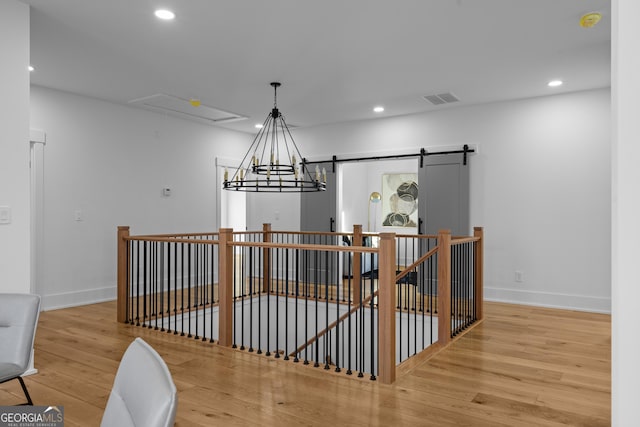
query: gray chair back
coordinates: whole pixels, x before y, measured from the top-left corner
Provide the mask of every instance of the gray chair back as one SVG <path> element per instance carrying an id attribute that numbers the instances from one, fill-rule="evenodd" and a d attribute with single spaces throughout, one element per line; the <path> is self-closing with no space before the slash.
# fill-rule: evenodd
<path id="1" fill-rule="evenodd" d="M 120 363 L 109 399 L 102 420 L 101 427 L 125 427 L 129 426 L 146 427 L 168 427 L 174 425 L 177 403 L 177 391 L 167 366 L 159 354 L 148 344 L 140 338 L 136 338 L 128 347 Z"/>
<path id="2" fill-rule="evenodd" d="M 28 368 L 34 341 L 35 333 L 40 310 L 40 299 L 39 295 L 23 294 L 0 294 L 0 344 L 0 362 L 6 369 L 0 369 L 0 381 L 22 375 Z M 11 368 L 7 364 L 16 365 Z"/>

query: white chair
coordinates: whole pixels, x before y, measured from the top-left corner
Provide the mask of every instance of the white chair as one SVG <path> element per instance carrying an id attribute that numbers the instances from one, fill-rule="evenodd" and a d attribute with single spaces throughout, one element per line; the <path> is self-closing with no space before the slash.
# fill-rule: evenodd
<path id="1" fill-rule="evenodd" d="M 0 384 L 15 379 L 19 380 L 27 401 L 24 405 L 34 405 L 21 376 L 28 370 L 40 308 L 40 299 L 39 295 L 23 294 L 0 294 Z"/>
<path id="2" fill-rule="evenodd" d="M 177 391 L 168 368 L 159 354 L 148 344 L 140 338 L 136 338 L 128 347 L 120 363 L 101 423 L 101 427 L 144 427 L 168 427 L 174 425 L 177 405 Z"/>

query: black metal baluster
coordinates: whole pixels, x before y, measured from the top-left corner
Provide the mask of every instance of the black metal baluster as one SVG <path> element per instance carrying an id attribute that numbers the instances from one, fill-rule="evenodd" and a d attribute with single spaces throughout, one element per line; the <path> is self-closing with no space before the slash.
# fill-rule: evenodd
<path id="1" fill-rule="evenodd" d="M 461 287 L 460 266 L 460 259 L 461 261 L 460 252 L 460 245 L 456 245 L 454 248 L 455 252 L 455 259 L 456 279 L 455 283 L 456 291 L 456 297 L 454 302 L 456 309 L 454 320 L 456 321 L 456 326 L 453 330 L 455 331 L 454 335 L 458 335 L 460 324 L 459 320 L 460 316 Z"/>
<path id="2" fill-rule="evenodd" d="M 155 288 L 156 284 L 156 277 L 155 252 L 156 242 L 149 241 L 149 265 L 148 269 L 149 279 L 148 307 L 148 314 L 149 322 L 147 326 L 149 329 L 153 328 L 153 317 L 155 317 L 155 296 L 156 292 Z"/>
<path id="3" fill-rule="evenodd" d="M 295 263 L 297 271 L 295 277 L 295 319 L 294 323 L 295 327 L 295 346 L 294 363 L 299 363 L 298 352 L 298 323 L 299 325 L 298 316 L 298 306 L 299 286 L 300 264 L 299 254 L 299 250 L 295 248 Z"/>
<path id="4" fill-rule="evenodd" d="M 129 285 L 127 290 L 128 296 L 130 300 L 130 310 L 128 314 L 129 323 L 133 325 L 134 323 L 134 315 L 135 311 L 134 306 L 134 300 L 138 300 L 137 295 L 134 299 L 134 282 L 137 286 L 136 276 L 137 278 L 138 263 L 133 261 L 137 255 L 137 251 L 135 249 L 135 242 L 130 240 L 128 243 L 130 258 L 129 263 L 128 261 L 130 278 Z"/>
<path id="5" fill-rule="evenodd" d="M 240 292 L 241 298 L 241 344 L 240 349 L 243 350 L 245 349 L 244 342 L 244 335 L 245 337 L 244 330 L 245 330 L 244 321 L 245 317 L 244 312 L 244 302 L 245 290 L 246 282 L 245 284 L 247 274 L 246 273 L 246 265 L 245 261 L 246 257 L 246 253 L 248 249 L 247 247 L 241 247 L 242 261 L 241 269 L 242 271 L 242 275 Z"/>
<path id="6" fill-rule="evenodd" d="M 263 251 L 258 249 L 258 263 L 259 275 L 257 279 L 258 283 L 257 289 L 258 297 L 257 299 L 258 303 L 258 331 L 257 354 L 262 354 L 262 319 L 261 315 L 262 299 L 262 295 L 265 284 L 266 277 L 264 277 L 264 270 L 259 267 L 264 265 L 263 255 Z"/>
<path id="7" fill-rule="evenodd" d="M 147 242 L 145 241 L 143 245 L 143 312 L 142 327 L 146 327 L 147 309 Z"/>
<path id="8" fill-rule="evenodd" d="M 364 320 L 365 322 L 364 307 L 364 294 L 365 288 L 364 279 L 362 275 L 360 275 L 360 284 L 359 282 L 360 290 L 359 312 L 360 314 L 359 318 L 360 320 L 359 328 L 360 342 L 359 348 L 360 358 L 360 363 L 358 377 L 361 378 L 364 376 L 364 365 L 365 333 Z M 357 253 L 361 258 L 361 266 L 362 264 L 362 260 L 364 257 L 364 253 Z"/>
<path id="9" fill-rule="evenodd" d="M 192 278 L 193 274 L 192 259 L 192 244 L 188 243 L 187 246 L 187 301 L 188 319 L 187 326 L 188 330 L 187 337 L 190 338 L 192 337 L 191 328 L 191 307 L 191 297 L 193 286 Z"/>
<path id="10" fill-rule="evenodd" d="M 237 302 L 239 297 L 236 292 L 238 288 L 238 284 L 240 283 L 240 278 L 237 277 L 236 272 L 238 270 L 237 259 L 235 255 L 236 251 L 238 248 L 234 246 L 233 253 L 234 254 L 232 263 L 233 267 L 233 277 L 232 281 L 233 285 L 232 295 L 233 309 L 233 320 L 232 324 L 233 334 L 232 332 L 233 339 L 232 348 L 238 348 L 237 341 L 238 343 L 237 336 L 238 330 L 237 323 Z M 213 274 L 214 274 L 212 269 L 212 285 L 213 283 Z M 213 322 L 212 324 L 212 337 L 213 335 Z M 218 283 L 218 293 L 220 288 Z M 240 247 L 241 252 L 242 251 L 243 247 Z M 220 250 L 219 246 L 217 250 Z M 242 265 L 239 267 L 242 268 Z"/>
<path id="11" fill-rule="evenodd" d="M 282 271 L 282 265 L 280 265 L 280 253 L 281 249 L 274 248 L 273 251 L 275 252 L 276 264 L 275 262 L 276 270 L 276 287 L 274 295 L 275 295 L 276 307 L 276 335 L 275 354 L 272 356 L 277 360 L 280 356 L 280 291 L 280 271 Z M 280 237 L 281 236 L 276 236 L 276 242 Z M 271 335 L 271 330 L 267 332 Z"/>
<path id="12" fill-rule="evenodd" d="M 198 328 L 198 303 L 200 295 L 200 286 L 201 280 L 200 273 L 200 265 L 201 247 L 198 243 L 193 245 L 194 250 L 193 269 L 193 287 L 190 289 L 193 289 L 193 307 L 195 315 L 194 323 L 195 329 L 193 339 L 199 339 Z"/>
<path id="13" fill-rule="evenodd" d="M 462 265 L 461 267 L 463 275 L 464 280 L 463 291 L 462 314 L 463 320 L 463 329 L 466 329 L 468 325 L 468 304 L 469 292 L 468 286 L 469 286 L 468 263 L 468 259 L 469 243 L 465 243 L 462 251 L 463 255 Z"/>
<path id="14" fill-rule="evenodd" d="M 180 336 L 185 336 L 185 329 L 184 325 L 185 315 L 184 307 L 185 281 L 185 270 L 184 266 L 185 256 L 185 243 L 181 243 L 181 269 L 180 273 L 181 281 L 181 305 L 180 309 L 181 315 L 181 325 Z"/>
<path id="15" fill-rule="evenodd" d="M 414 355 L 418 353 L 418 338 L 417 340 L 418 334 L 418 313 L 416 305 L 418 295 L 417 294 L 417 269 L 415 269 L 411 274 L 415 276 L 416 280 L 416 283 L 412 285 L 413 293 L 413 307 L 412 307 L 414 323 Z"/>
<path id="16" fill-rule="evenodd" d="M 254 268 L 253 261 L 253 247 L 249 247 L 249 347 L 248 352 L 254 352 L 253 345 L 253 272 Z"/>
<path id="17" fill-rule="evenodd" d="M 164 258 L 165 250 L 165 242 L 160 242 L 160 269 L 161 273 L 160 292 L 160 306 L 159 310 L 161 322 L 160 326 L 163 333 L 165 330 L 165 322 L 164 317 L 165 313 L 164 309 L 165 303 L 164 298 L 165 300 L 165 281 L 164 270 L 165 266 L 164 262 L 165 262 Z"/>
<path id="18" fill-rule="evenodd" d="M 374 302 L 375 298 L 373 297 L 375 292 L 374 287 L 374 281 L 372 277 L 371 282 L 371 291 L 370 312 L 370 322 L 371 320 L 370 329 L 371 335 L 370 333 L 371 362 L 370 366 L 371 372 L 370 380 L 376 380 L 376 377 L 374 373 L 374 368 L 376 351 L 377 349 L 374 344 L 375 334 L 375 319 Z"/>
<path id="19" fill-rule="evenodd" d="M 136 241 L 135 246 L 136 244 L 136 251 L 135 258 L 136 256 L 135 270 L 134 275 L 135 273 L 135 322 L 136 326 L 140 326 L 140 320 L 139 316 L 140 308 L 140 282 L 141 284 L 140 276 L 141 272 L 140 263 L 140 241 Z"/>
<path id="20" fill-rule="evenodd" d="M 352 315 L 351 313 L 347 318 L 348 336 L 347 364 L 347 375 L 352 375 L 352 319 L 351 321 Z M 352 298 L 352 280 L 350 276 L 347 279 L 347 310 L 351 312 Z M 338 252 L 339 256 L 347 252 Z"/>
<path id="21" fill-rule="evenodd" d="M 311 256 L 310 251 L 306 250 L 304 252 L 305 257 L 303 257 L 305 261 L 304 272 L 305 298 L 305 310 L 304 335 L 305 337 L 304 342 L 307 343 L 309 342 L 308 331 L 308 304 L 310 280 L 310 258 Z M 308 345 L 305 345 L 304 350 L 304 364 L 307 365 L 309 364 L 308 353 Z"/>
<path id="22" fill-rule="evenodd" d="M 159 276 L 160 276 L 158 259 L 159 257 L 158 248 L 159 242 L 153 242 L 152 249 L 153 254 L 152 259 L 152 271 L 153 277 L 152 284 L 153 288 L 152 297 L 152 314 L 154 317 L 154 329 L 158 331 L 158 315 L 159 309 L 158 305 L 159 291 Z M 151 328 L 151 324 L 149 327 Z"/>
<path id="23" fill-rule="evenodd" d="M 451 276 L 451 318 L 450 322 L 452 322 L 451 333 L 451 337 L 455 336 L 455 321 L 456 313 L 455 315 L 456 303 L 456 293 L 457 289 L 456 284 L 456 274 L 455 276 L 456 268 L 456 262 L 457 260 L 455 254 L 456 246 L 452 244 L 451 249 L 451 269 L 452 267 Z"/>
<path id="24" fill-rule="evenodd" d="M 402 285 L 405 298 L 405 310 L 407 310 L 408 315 L 409 299 L 408 287 L 409 285 L 409 278 L 406 276 L 404 277 L 407 277 L 404 281 L 406 285 Z M 406 260 L 408 252 L 408 239 L 404 239 L 405 257 L 403 266 L 403 268 L 407 268 L 407 264 Z M 398 265 L 400 265 L 399 262 Z"/>
<path id="25" fill-rule="evenodd" d="M 270 337 L 271 333 L 270 326 L 270 292 L 272 289 L 273 278 L 272 277 L 273 274 L 271 261 L 273 253 L 271 248 L 269 248 L 269 259 L 264 261 L 268 263 L 267 267 L 270 275 L 265 279 L 268 280 L 267 287 L 268 291 L 266 296 L 267 302 L 267 325 L 266 332 L 267 338 L 266 351 L 265 355 L 270 357 Z"/>
<path id="26" fill-rule="evenodd" d="M 167 242 L 167 293 L 166 297 L 167 303 L 167 308 L 166 312 L 167 318 L 167 327 L 166 329 L 167 333 L 171 333 L 171 294 L 172 296 L 171 289 L 171 265 L 172 267 L 171 258 L 171 254 L 172 242 Z"/>
<path id="27" fill-rule="evenodd" d="M 315 343 L 316 343 L 312 349 L 312 354 L 315 354 L 314 358 L 314 367 L 319 367 L 319 347 L 318 338 L 317 334 L 319 330 L 319 294 L 318 296 L 319 290 L 319 286 L 317 278 L 314 281 L 314 288 L 315 316 L 315 324 L 314 331 L 315 329 L 316 338 Z M 325 286 L 325 293 L 327 288 Z M 316 266 L 317 269 L 317 263 Z"/>
<path id="28" fill-rule="evenodd" d="M 472 265 L 471 269 L 471 273 L 473 278 L 472 291 L 473 298 L 472 305 L 472 317 L 473 321 L 477 321 L 476 300 L 477 296 L 476 293 L 476 274 L 475 274 L 477 266 L 476 263 L 476 255 L 478 248 L 479 241 L 474 242 L 472 247 L 473 249 L 471 265 Z"/>
<path id="29" fill-rule="evenodd" d="M 216 253 L 217 245 L 210 245 L 210 251 L 211 255 L 208 274 L 210 286 L 210 313 L 209 317 L 210 321 L 210 327 L 209 342 L 213 344 L 214 340 L 213 338 L 214 332 L 214 316 L 215 294 L 215 288 L 214 277 Z M 236 324 L 235 319 L 235 300 L 232 295 L 232 328 L 233 344 L 235 349 L 235 328 Z M 235 275 L 235 256 L 233 256 L 233 274 Z M 233 252 L 235 255 L 235 246 Z M 235 280 L 235 277 L 231 280 Z"/>
<path id="30" fill-rule="evenodd" d="M 325 301 L 325 331 L 328 331 L 323 335 L 324 349 L 324 358 L 325 360 L 324 367 L 325 371 L 330 369 L 331 350 L 330 349 L 329 326 L 329 287 L 325 285 L 325 293 L 324 297 Z M 318 342 L 315 348 L 318 348 L 320 343 Z"/>
<path id="31" fill-rule="evenodd" d="M 284 360 L 289 360 L 288 333 L 289 328 L 288 313 L 289 284 L 289 249 L 286 247 L 284 256 L 285 260 L 285 292 L 284 296 L 285 306 L 285 329 L 284 334 L 285 338 L 284 355 Z"/>
<path id="32" fill-rule="evenodd" d="M 177 300 L 178 296 L 178 242 L 174 246 L 174 335 L 178 333 L 178 322 L 177 318 L 178 308 Z"/>

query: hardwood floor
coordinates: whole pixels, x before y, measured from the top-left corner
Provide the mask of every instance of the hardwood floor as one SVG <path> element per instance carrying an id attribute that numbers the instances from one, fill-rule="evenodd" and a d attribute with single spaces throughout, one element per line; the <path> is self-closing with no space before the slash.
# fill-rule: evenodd
<path id="1" fill-rule="evenodd" d="M 485 303 L 485 320 L 466 335 L 429 360 L 422 363 L 391 385 L 357 379 L 311 367 L 230 349 L 161 332 L 115 323 L 115 302 L 99 304 L 41 313 L 35 345 L 35 363 L 40 373 L 24 378 L 36 405 L 64 405 L 66 426 L 98 426 L 122 355 L 134 337 L 141 336 L 159 352 L 168 364 L 179 392 L 177 426 L 253 425 L 410 426 L 610 426 L 611 367 L 610 356 L 611 343 L 610 316 L 606 315 L 493 303 Z M 19 382 L 0 384 L 0 405 L 18 404 L 22 398 Z"/>

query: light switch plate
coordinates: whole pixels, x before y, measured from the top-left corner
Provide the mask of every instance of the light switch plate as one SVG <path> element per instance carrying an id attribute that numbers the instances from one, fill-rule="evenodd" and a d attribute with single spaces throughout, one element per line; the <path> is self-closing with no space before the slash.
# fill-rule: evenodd
<path id="1" fill-rule="evenodd" d="M 11 222 L 11 208 L 7 206 L 0 206 L 0 224 L 10 224 Z"/>

